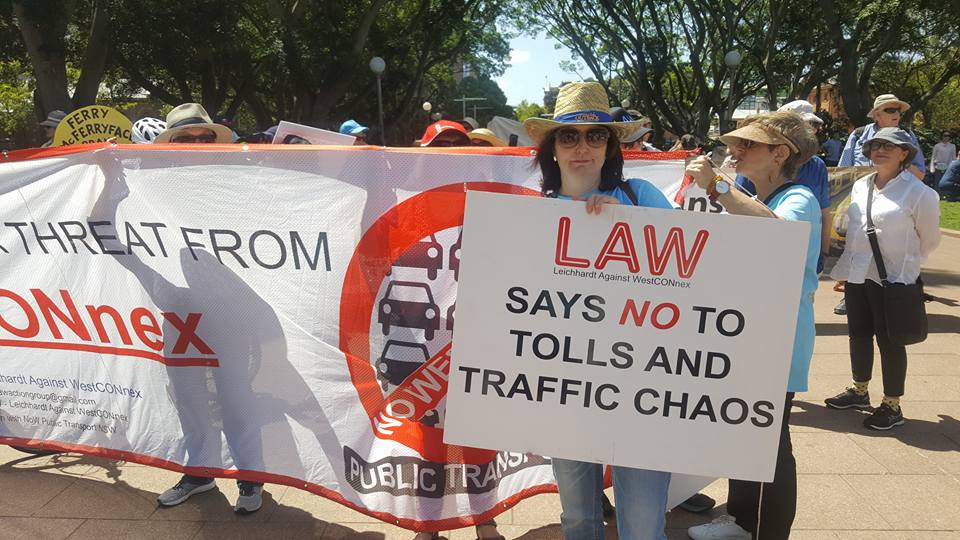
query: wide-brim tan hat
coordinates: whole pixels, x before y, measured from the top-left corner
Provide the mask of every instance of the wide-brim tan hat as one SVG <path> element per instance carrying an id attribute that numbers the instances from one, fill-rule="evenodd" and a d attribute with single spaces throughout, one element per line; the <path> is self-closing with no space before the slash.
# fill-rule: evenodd
<path id="1" fill-rule="evenodd" d="M 615 122 L 609 112 L 610 104 L 606 92 L 599 82 L 576 82 L 567 84 L 560 88 L 557 98 L 552 119 L 538 118 L 529 118 L 523 124 L 526 132 L 534 144 L 539 145 L 550 132 L 563 127 L 574 125 L 601 125 L 609 128 L 616 133 L 620 140 L 627 138 L 642 127 L 640 121 Z"/>
<path id="2" fill-rule="evenodd" d="M 505 142 L 499 138 L 490 130 L 486 128 L 478 128 L 469 132 L 469 138 L 472 140 L 476 139 L 485 141 L 496 147 L 504 147 L 508 145 Z"/>
<path id="3" fill-rule="evenodd" d="M 897 106 L 900 110 L 902 114 L 911 108 L 910 104 L 898 99 L 894 94 L 885 94 L 877 97 L 875 100 L 873 107 L 867 116 L 873 118 L 876 111 L 890 106 Z"/>
<path id="4" fill-rule="evenodd" d="M 179 133 L 192 128 L 204 128 L 213 131 L 216 135 L 216 143 L 226 144 L 232 142 L 232 131 L 227 127 L 213 122 L 207 112 L 199 103 L 186 103 L 176 107 L 169 112 L 166 117 L 167 128 L 155 138 L 154 143 L 167 143 Z"/>
<path id="5" fill-rule="evenodd" d="M 775 129 L 754 123 L 752 123 L 732 131 L 719 137 L 720 140 L 729 147 L 735 146 L 739 139 L 743 139 L 771 145 L 786 145 L 794 153 L 800 153 L 798 146 L 784 134 Z"/>

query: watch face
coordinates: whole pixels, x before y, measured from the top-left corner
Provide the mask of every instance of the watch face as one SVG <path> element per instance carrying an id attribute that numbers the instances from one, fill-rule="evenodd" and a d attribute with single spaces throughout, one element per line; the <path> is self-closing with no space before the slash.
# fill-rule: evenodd
<path id="1" fill-rule="evenodd" d="M 719 194 L 724 194 L 730 192 L 730 184 L 725 181 L 718 181 L 715 186 L 715 191 Z"/>

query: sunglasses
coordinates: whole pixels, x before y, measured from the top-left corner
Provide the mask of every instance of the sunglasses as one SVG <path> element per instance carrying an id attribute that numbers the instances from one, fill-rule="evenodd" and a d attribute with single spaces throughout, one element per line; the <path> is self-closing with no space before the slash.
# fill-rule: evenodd
<path id="1" fill-rule="evenodd" d="M 891 142 L 885 141 L 872 141 L 867 144 L 868 148 L 871 152 L 882 149 L 885 151 L 891 151 L 895 149 L 901 149 L 900 145 Z"/>
<path id="2" fill-rule="evenodd" d="M 217 134 L 206 134 L 202 135 L 179 135 L 171 138 L 171 143 L 211 143 L 215 142 L 217 138 Z"/>
<path id="3" fill-rule="evenodd" d="M 573 129 L 562 129 L 558 131 L 555 140 L 560 147 L 567 148 L 572 148 L 578 146 L 582 135 L 589 147 L 596 148 L 605 147 L 611 135 L 609 130 L 605 128 L 593 128 L 582 134 L 580 131 Z"/>
<path id="4" fill-rule="evenodd" d="M 895 108 L 885 108 L 881 111 L 887 114 L 901 114 L 901 112 L 900 108 L 899 108 L 893 107 Z"/>
<path id="5" fill-rule="evenodd" d="M 740 138 L 733 146 L 735 149 L 744 150 L 748 150 L 754 147 L 765 146 L 769 148 L 776 146 L 770 144 L 758 142 L 753 140 Z"/>

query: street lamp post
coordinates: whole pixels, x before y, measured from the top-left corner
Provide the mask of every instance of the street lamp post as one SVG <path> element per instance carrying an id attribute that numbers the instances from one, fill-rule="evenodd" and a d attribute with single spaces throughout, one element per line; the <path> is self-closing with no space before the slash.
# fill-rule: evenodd
<path id="1" fill-rule="evenodd" d="M 728 113 L 728 119 L 721 124 L 720 128 L 720 132 L 725 133 L 729 131 L 729 123 L 732 121 L 734 113 L 734 91 L 738 66 L 739 66 L 742 60 L 741 54 L 735 50 L 730 50 L 724 57 L 724 63 L 731 71 L 731 79 L 729 92 L 727 109 Z"/>
<path id="2" fill-rule="evenodd" d="M 376 76 L 377 80 L 377 87 L 378 109 L 380 135 L 382 144 L 385 145 L 386 140 L 385 135 L 382 96 L 382 86 L 381 82 L 382 74 L 385 70 L 386 66 L 385 61 L 380 57 L 373 57 L 369 63 L 369 67 Z"/>

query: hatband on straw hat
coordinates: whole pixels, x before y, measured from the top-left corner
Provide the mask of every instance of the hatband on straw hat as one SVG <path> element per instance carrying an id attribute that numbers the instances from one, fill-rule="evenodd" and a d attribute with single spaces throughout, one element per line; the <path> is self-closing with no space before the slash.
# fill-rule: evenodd
<path id="1" fill-rule="evenodd" d="M 640 121 L 616 122 L 608 111 L 610 107 L 606 92 L 599 82 L 573 82 L 560 88 L 557 98 L 552 119 L 530 118 L 524 122 L 524 129 L 532 141 L 537 145 L 551 132 L 559 128 L 572 125 L 598 125 L 605 126 L 615 132 L 620 140 L 627 138 L 642 127 Z"/>

